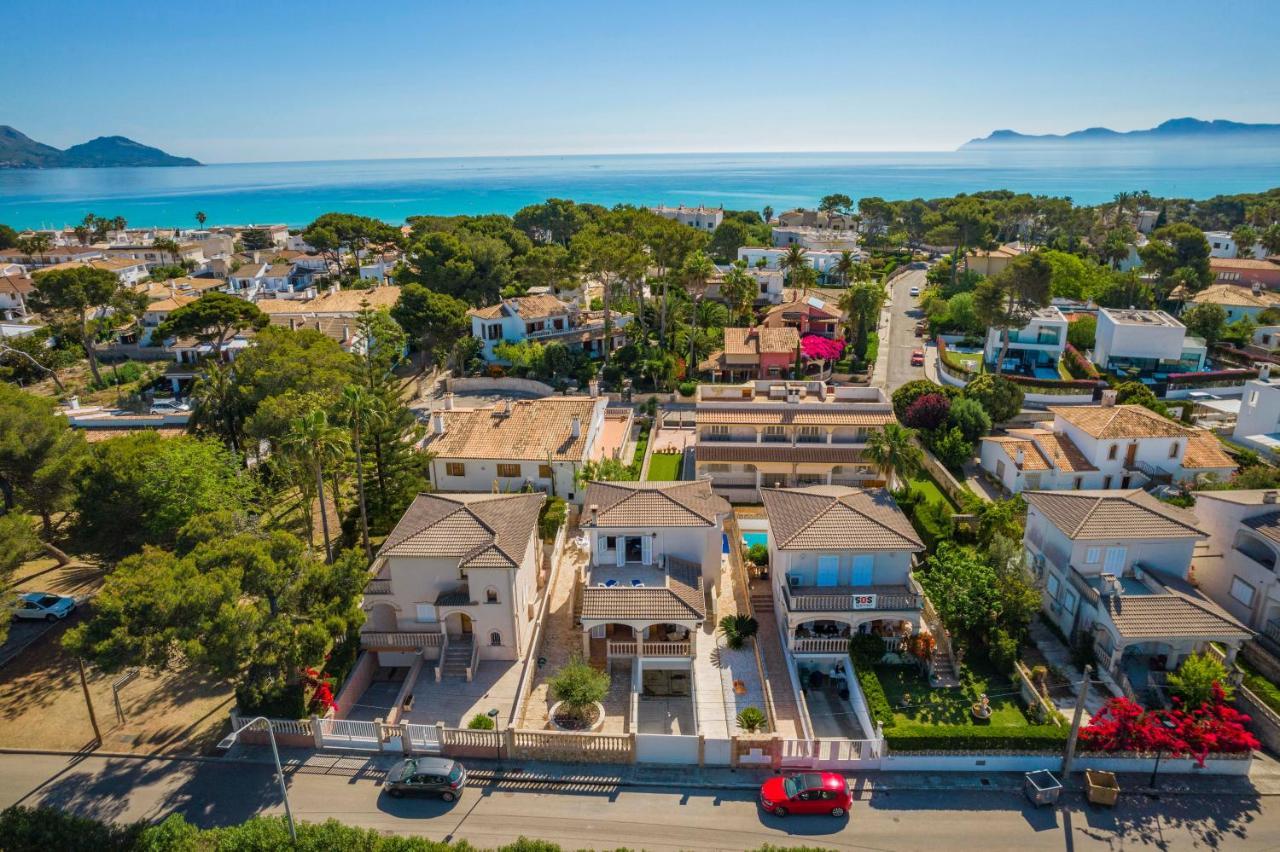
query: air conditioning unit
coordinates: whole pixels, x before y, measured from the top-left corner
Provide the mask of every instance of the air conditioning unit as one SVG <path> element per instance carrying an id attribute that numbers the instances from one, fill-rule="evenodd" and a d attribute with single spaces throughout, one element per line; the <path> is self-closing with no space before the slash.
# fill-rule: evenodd
<path id="1" fill-rule="evenodd" d="M 788 585 L 792 588 L 798 588 L 802 585 L 800 577 L 793 575 L 787 574 Z"/>

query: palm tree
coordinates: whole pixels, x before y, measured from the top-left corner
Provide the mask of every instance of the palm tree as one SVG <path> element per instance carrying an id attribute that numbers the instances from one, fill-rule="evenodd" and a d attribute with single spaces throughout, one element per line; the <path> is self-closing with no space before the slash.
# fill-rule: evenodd
<path id="1" fill-rule="evenodd" d="M 234 365 L 216 362 L 206 365 L 191 391 L 191 399 L 193 408 L 191 420 L 194 427 L 216 433 L 233 452 L 240 452 L 240 442 L 242 411 L 238 385 L 235 379 Z"/>
<path id="2" fill-rule="evenodd" d="M 786 273 L 788 283 L 797 271 L 809 265 L 807 251 L 803 246 L 796 244 L 787 245 L 785 254 L 779 259 L 779 267 Z"/>
<path id="3" fill-rule="evenodd" d="M 332 545 L 327 515 L 324 504 L 325 499 L 323 480 L 326 468 L 340 462 L 345 454 L 345 437 L 340 430 L 331 425 L 325 411 L 317 409 L 294 419 L 283 443 L 284 452 L 307 478 L 313 481 L 319 508 L 327 561 L 332 562 Z"/>
<path id="4" fill-rule="evenodd" d="M 886 297 L 884 285 L 879 282 L 867 282 L 857 284 L 844 291 L 841 295 L 839 306 L 847 315 L 846 328 L 851 336 L 855 355 L 860 359 L 865 355 L 868 337 L 873 319 L 878 316 Z"/>
<path id="5" fill-rule="evenodd" d="M 162 253 L 168 253 L 171 257 L 174 265 L 179 265 L 180 263 L 178 243 L 174 239 L 166 238 L 160 238 L 153 241 L 153 248 Z"/>
<path id="6" fill-rule="evenodd" d="M 1113 224 L 1118 225 L 1122 223 L 1127 215 L 1127 210 L 1133 197 L 1132 193 L 1123 191 L 1115 194 L 1113 201 L 1114 205 L 1113 212 Z"/>
<path id="7" fill-rule="evenodd" d="M 203 228 L 204 225 L 207 220 L 207 216 L 204 211 L 197 211 L 195 215 L 195 219 L 197 220 L 199 226 Z"/>
<path id="8" fill-rule="evenodd" d="M 840 252 L 840 256 L 833 267 L 833 271 L 843 285 L 848 286 L 855 267 L 859 265 L 855 255 L 852 251 L 847 250 Z"/>
<path id="9" fill-rule="evenodd" d="M 742 266 L 735 263 L 726 274 L 720 286 L 720 295 L 728 306 L 735 321 L 741 321 L 747 317 L 758 293 L 758 286 L 754 278 L 749 275 Z"/>
<path id="10" fill-rule="evenodd" d="M 696 316 L 697 305 L 701 302 L 706 290 L 709 279 L 716 273 L 716 267 L 709 257 L 701 251 L 697 251 L 687 259 L 681 270 L 681 276 L 688 292 L 693 298 L 694 312 Z M 687 370 L 692 371 L 696 366 L 696 355 L 694 351 L 694 336 L 690 334 L 690 358 Z"/>
<path id="11" fill-rule="evenodd" d="M 886 484 L 892 487 L 895 475 L 904 479 L 910 479 L 920 471 L 923 457 L 922 451 L 916 440 L 916 431 L 897 423 L 890 423 L 885 425 L 882 431 L 870 433 L 863 454 L 864 458 L 875 464 L 884 477 Z"/>
<path id="12" fill-rule="evenodd" d="M 361 432 L 369 416 L 369 396 L 363 387 L 356 385 L 349 385 L 344 388 L 339 403 L 340 418 L 351 427 L 351 445 L 354 449 L 358 499 L 360 515 L 363 546 L 368 560 L 373 559 L 369 535 L 364 480 Z"/>

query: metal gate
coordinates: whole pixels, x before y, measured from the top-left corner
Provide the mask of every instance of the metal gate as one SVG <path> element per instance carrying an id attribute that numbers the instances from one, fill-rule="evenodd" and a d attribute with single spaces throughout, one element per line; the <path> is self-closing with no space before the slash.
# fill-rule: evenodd
<path id="1" fill-rule="evenodd" d="M 435 725 L 426 725 L 406 724 L 404 727 L 409 744 L 414 752 L 440 753 L 441 748 L 439 727 Z"/>
<path id="2" fill-rule="evenodd" d="M 376 722 L 330 719 L 320 719 L 321 741 L 324 747 L 379 751 L 381 734 Z"/>
<path id="3" fill-rule="evenodd" d="M 878 769 L 881 752 L 881 742 L 876 740 L 814 739 L 810 740 L 783 740 L 781 760 L 784 768 L 808 768 L 838 770 Z"/>

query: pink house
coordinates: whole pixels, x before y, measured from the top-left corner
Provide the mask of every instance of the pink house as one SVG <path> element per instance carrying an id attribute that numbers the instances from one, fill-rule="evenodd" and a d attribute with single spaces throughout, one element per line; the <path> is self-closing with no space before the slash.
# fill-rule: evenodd
<path id="1" fill-rule="evenodd" d="M 783 302 L 769 309 L 763 320 L 763 326 L 770 329 L 793 328 L 802 336 L 813 334 L 829 338 L 840 337 L 840 329 L 844 316 L 842 311 L 833 303 L 812 295 L 800 299 L 795 291 L 791 291 L 792 300 Z"/>
<path id="2" fill-rule="evenodd" d="M 751 328 L 725 328 L 724 333 L 724 349 L 713 353 L 699 367 L 701 372 L 710 374 L 714 381 L 740 382 L 755 379 L 774 379 L 786 377 L 796 364 L 800 346 L 800 333 L 792 327 L 771 328 L 760 326 Z"/>

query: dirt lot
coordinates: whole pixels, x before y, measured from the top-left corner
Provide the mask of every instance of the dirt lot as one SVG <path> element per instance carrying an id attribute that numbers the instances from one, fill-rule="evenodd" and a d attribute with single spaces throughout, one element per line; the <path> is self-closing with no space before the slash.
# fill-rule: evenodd
<path id="1" fill-rule="evenodd" d="M 179 673 L 154 674 L 144 671 L 119 693 L 125 722 L 118 720 L 111 685 L 115 677 L 87 665 L 89 689 L 103 737 L 102 750 L 194 754 L 207 750 L 222 735 L 233 698 L 230 688 L 223 684 L 210 685 Z M 61 648 L 60 639 L 65 630 L 87 617 L 89 606 L 82 606 L 73 617 L 44 631 L 28 647 L 0 669 L 0 746 L 73 750 L 92 746 L 93 736 L 75 659 Z M 58 569 L 51 560 L 38 560 L 20 568 L 13 587 L 17 591 L 49 591 L 80 596 L 91 595 L 101 583 L 102 572 L 95 566 L 73 565 Z"/>

